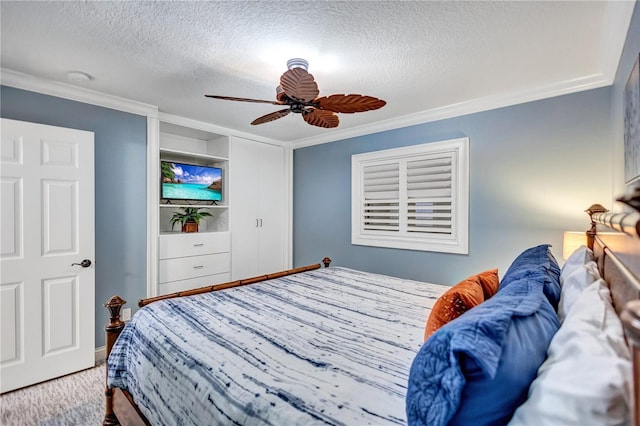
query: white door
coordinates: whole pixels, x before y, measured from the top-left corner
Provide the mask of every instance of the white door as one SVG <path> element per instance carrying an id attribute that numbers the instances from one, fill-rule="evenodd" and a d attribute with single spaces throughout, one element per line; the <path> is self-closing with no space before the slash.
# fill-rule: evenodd
<path id="1" fill-rule="evenodd" d="M 94 261 L 94 134 L 90 132 L 11 120 L 1 119 L 0 177 L 1 211 L 0 296 L 0 392 L 5 392 L 93 366 L 95 355 L 95 325 L 94 266 L 81 261 Z"/>
<path id="2" fill-rule="evenodd" d="M 259 175 L 259 165 L 260 159 L 257 147 L 258 143 L 238 138 L 231 138 L 231 158 L 229 183 L 231 190 L 230 204 L 231 212 L 231 226 L 232 280 L 242 279 L 259 275 L 258 266 L 258 239 L 259 219 L 258 215 Z"/>
<path id="3" fill-rule="evenodd" d="M 259 182 L 259 223 L 258 242 L 259 252 L 258 256 L 259 264 L 259 274 L 266 274 L 280 271 L 284 269 L 284 240 L 283 236 L 284 224 L 286 218 L 284 213 L 285 199 L 284 158 L 284 150 L 280 147 L 261 144 L 259 166 L 260 171 Z"/>
<path id="4" fill-rule="evenodd" d="M 284 150 L 280 147 L 237 138 L 231 138 L 231 157 L 230 174 L 231 196 L 232 279 L 236 280 L 284 270 L 285 260 L 284 245 L 285 199 Z"/>

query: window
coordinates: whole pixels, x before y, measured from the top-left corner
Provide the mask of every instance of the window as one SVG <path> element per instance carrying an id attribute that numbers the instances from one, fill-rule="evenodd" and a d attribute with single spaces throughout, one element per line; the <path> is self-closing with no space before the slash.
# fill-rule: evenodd
<path id="1" fill-rule="evenodd" d="M 457 139 L 360 154 L 352 155 L 352 244 L 429 251 L 464 254 L 468 254 L 468 215 L 469 179 L 468 138 Z"/>

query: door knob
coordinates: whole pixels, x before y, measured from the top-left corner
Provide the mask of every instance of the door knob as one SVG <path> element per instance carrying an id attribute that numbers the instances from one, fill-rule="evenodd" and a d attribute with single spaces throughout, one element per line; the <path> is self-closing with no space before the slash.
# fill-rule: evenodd
<path id="1" fill-rule="evenodd" d="M 84 259 L 79 263 L 72 263 L 71 266 L 78 265 L 84 267 L 82 268 L 86 268 L 90 266 L 91 266 L 92 262 L 88 259 Z"/>

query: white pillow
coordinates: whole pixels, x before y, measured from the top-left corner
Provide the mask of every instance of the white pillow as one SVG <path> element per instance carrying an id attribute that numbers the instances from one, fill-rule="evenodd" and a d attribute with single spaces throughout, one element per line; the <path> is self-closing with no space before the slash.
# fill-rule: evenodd
<path id="1" fill-rule="evenodd" d="M 597 265 L 594 261 L 589 261 L 581 265 L 570 268 L 570 273 L 566 273 L 561 279 L 561 293 L 557 311 L 559 320 L 562 322 L 569 312 L 571 308 L 585 288 L 597 280 L 601 278 Z"/>
<path id="2" fill-rule="evenodd" d="M 577 269 L 586 263 L 594 260 L 593 251 L 586 246 L 582 245 L 575 250 L 569 257 L 565 262 L 561 270 L 560 279 L 561 285 L 563 281 L 565 275 L 569 275 Z"/>
<path id="3" fill-rule="evenodd" d="M 582 292 L 549 346 L 547 359 L 538 370 L 538 375 L 530 387 L 528 399 L 517 409 L 509 425 L 513 426 L 574 425 L 595 426 L 626 425 L 630 423 L 630 401 L 632 381 L 630 353 L 625 341 L 622 325 L 612 306 L 610 292 L 601 278 L 589 286 Z"/>

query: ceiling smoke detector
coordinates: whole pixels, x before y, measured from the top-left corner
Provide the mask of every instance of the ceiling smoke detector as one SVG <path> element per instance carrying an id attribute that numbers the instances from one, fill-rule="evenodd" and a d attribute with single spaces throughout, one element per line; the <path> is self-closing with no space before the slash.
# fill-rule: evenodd
<path id="1" fill-rule="evenodd" d="M 87 82 L 92 80 L 92 77 L 86 73 L 79 71 L 71 71 L 67 73 L 67 77 L 69 81 L 76 82 Z"/>

